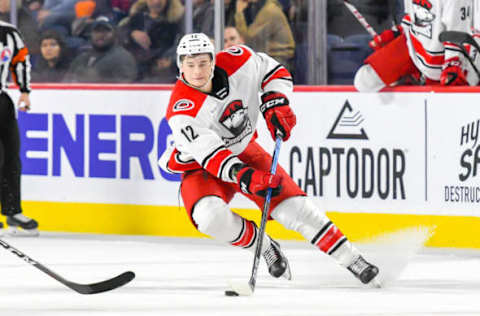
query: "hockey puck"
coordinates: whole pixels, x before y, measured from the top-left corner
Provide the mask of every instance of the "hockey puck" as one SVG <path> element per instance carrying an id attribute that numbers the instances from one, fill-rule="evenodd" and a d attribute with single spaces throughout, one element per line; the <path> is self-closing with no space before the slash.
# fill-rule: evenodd
<path id="1" fill-rule="evenodd" d="M 239 294 L 237 292 L 229 290 L 227 290 L 226 292 L 225 290 L 225 295 L 228 296 L 239 296 Z"/>

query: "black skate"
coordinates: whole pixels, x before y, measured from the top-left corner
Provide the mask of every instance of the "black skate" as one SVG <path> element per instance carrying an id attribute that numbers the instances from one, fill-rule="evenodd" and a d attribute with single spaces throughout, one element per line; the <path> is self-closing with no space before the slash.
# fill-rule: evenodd
<path id="1" fill-rule="evenodd" d="M 19 213 L 11 216 L 7 216 L 7 223 L 8 227 L 7 234 L 13 236 L 38 236 L 39 232 L 38 231 L 38 222 L 35 220 L 26 216 L 21 213 Z"/>
<path id="2" fill-rule="evenodd" d="M 356 277 L 364 284 L 370 284 L 376 287 L 380 287 L 379 282 L 375 278 L 379 272 L 379 269 L 374 265 L 368 262 L 360 255 L 351 265 L 346 268 L 353 273 L 355 277 Z"/>
<path id="3" fill-rule="evenodd" d="M 280 251 L 280 246 L 277 242 L 270 238 L 271 243 L 267 250 L 262 254 L 267 264 L 269 272 L 272 276 L 276 278 L 283 277 L 287 279 L 287 280 L 291 280 L 292 276 L 288 261 L 285 255 Z"/>

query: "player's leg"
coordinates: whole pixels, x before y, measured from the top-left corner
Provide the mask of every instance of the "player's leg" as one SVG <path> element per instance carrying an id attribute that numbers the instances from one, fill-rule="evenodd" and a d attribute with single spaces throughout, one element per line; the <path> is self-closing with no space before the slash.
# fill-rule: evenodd
<path id="1" fill-rule="evenodd" d="M 361 66 L 356 73 L 354 80 L 354 85 L 358 91 L 365 92 L 373 92 L 381 90 L 382 88 L 393 84 L 401 79 L 405 76 L 415 72 L 416 68 L 410 58 L 405 36 L 403 33 L 385 46 L 379 49 L 369 56 L 365 61 L 365 65 Z"/>
<path id="2" fill-rule="evenodd" d="M 258 232 L 258 228 L 254 222 L 246 219 L 231 211 L 228 204 L 236 192 L 234 184 L 226 183 L 212 176 L 203 170 L 199 170 L 186 173 L 182 179 L 181 192 L 184 204 L 192 222 L 199 231 L 214 238 L 219 241 L 228 243 L 234 246 L 246 249 L 251 251 L 255 250 Z M 275 277 L 283 276 L 287 278 L 291 278 L 288 267 L 288 261 L 282 260 L 284 257 L 280 250 L 278 244 L 269 237 L 265 235 L 262 246 L 262 253 L 268 265 L 270 274 Z"/>
<path id="3" fill-rule="evenodd" d="M 4 150 L 3 175 L 1 179 L 1 199 L 2 209 L 1 213 L 7 217 L 7 223 L 10 228 L 8 232 L 12 234 L 33 235 L 38 235 L 38 225 L 37 221 L 22 214 L 21 203 L 21 171 L 20 148 L 20 141 L 18 125 L 14 112 L 14 107 L 10 98 L 4 92 L 0 96 L 0 106 L 6 118 L 3 122 L 2 131 L 0 135 Z"/>
<path id="4" fill-rule="evenodd" d="M 287 228 L 298 232 L 313 245 L 336 260 L 342 266 L 349 270 L 363 283 L 369 283 L 378 273 L 378 268 L 365 260 L 358 251 L 343 234 L 337 226 L 306 196 L 298 196 L 289 198 L 278 204 L 271 214 L 272 217 Z"/>
<path id="5" fill-rule="evenodd" d="M 278 196 L 272 198 L 271 203 L 270 216 L 288 229 L 299 232 L 307 240 L 323 252 L 329 255 L 333 258 L 341 265 L 347 268 L 358 278 L 364 283 L 369 283 L 378 273 L 378 268 L 366 261 L 332 221 L 310 200 L 281 166 L 277 166 L 277 174 L 282 175 L 282 190 Z M 257 143 L 251 143 L 240 157 L 244 161 L 253 167 L 258 169 L 267 170 L 271 156 L 266 152 Z M 245 195 L 261 207 L 262 203 L 262 198 L 249 195 Z"/>

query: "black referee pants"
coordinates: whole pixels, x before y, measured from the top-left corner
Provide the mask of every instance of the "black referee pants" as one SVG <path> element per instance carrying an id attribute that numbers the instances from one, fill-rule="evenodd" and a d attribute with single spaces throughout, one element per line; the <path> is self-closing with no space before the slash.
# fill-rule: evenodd
<path id="1" fill-rule="evenodd" d="M 20 153 L 20 141 L 18 125 L 15 115 L 15 109 L 12 100 L 5 92 L 1 92 L 0 95 L 0 192 L 1 214 L 8 216 L 21 213 L 21 208 L 20 201 L 21 197 L 20 190 L 21 166 Z"/>

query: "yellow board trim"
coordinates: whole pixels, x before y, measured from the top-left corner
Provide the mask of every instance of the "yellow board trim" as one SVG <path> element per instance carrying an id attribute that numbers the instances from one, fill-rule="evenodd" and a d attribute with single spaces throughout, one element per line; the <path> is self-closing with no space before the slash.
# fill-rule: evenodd
<path id="1" fill-rule="evenodd" d="M 38 219 L 41 231 L 112 234 L 169 236 L 184 237 L 206 237 L 198 232 L 190 221 L 184 209 L 180 207 L 110 204 L 23 201 L 24 214 Z M 352 241 L 359 241 L 402 229 L 421 226 L 426 226 L 434 229 L 432 237 L 427 241 L 426 246 L 435 247 L 480 248 L 480 217 L 395 214 L 359 213 L 327 212 L 328 216 L 344 233 Z M 267 231 L 273 238 L 292 240 L 303 240 L 302 236 L 295 232 L 286 229 L 275 221 L 270 221 L 267 226 Z M 254 210 L 234 209 L 237 213 L 258 223 L 260 219 L 260 212 Z"/>

